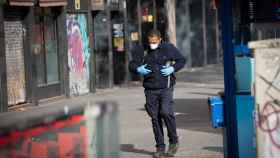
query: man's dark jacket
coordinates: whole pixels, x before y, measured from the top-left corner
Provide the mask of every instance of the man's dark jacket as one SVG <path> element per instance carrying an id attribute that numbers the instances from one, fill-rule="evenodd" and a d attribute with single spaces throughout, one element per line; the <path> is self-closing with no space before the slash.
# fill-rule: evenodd
<path id="1" fill-rule="evenodd" d="M 136 73 L 137 73 L 137 67 L 138 67 L 144 64 L 147 64 L 146 68 L 150 69 L 152 72 L 144 76 L 143 87 L 146 89 L 162 89 L 167 88 L 168 82 L 168 77 L 161 74 L 160 70 L 166 65 L 169 60 L 177 73 L 181 68 L 183 68 L 185 64 L 185 59 L 181 54 L 177 48 L 173 45 L 169 43 L 161 43 L 157 49 L 153 50 L 149 49 L 147 54 L 144 57 L 144 51 L 143 47 L 139 46 L 132 52 L 133 54 L 133 58 L 131 62 L 130 60 L 129 67 L 130 71 Z M 170 78 L 170 85 L 171 87 L 175 85 L 175 77 L 174 73 L 173 73 Z"/>

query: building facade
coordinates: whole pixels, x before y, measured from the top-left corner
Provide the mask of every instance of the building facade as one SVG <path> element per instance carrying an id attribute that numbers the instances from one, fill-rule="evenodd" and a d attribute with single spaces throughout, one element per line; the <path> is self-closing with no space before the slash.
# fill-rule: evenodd
<path id="1" fill-rule="evenodd" d="M 83 94 L 87 93 L 91 91 L 89 76 L 89 58 L 91 51 L 89 43 L 89 36 L 86 19 L 88 15 L 88 8 L 85 15 L 81 14 L 75 15 L 70 8 L 66 8 L 72 3 L 65 0 L 9 0 L 2 4 L 0 9 L 1 15 L 1 33 L 1 59 L 1 111 L 6 111 L 16 105 L 37 105 L 42 101 L 57 97 L 64 97 Z M 77 47 L 73 48 L 72 41 L 76 39 Z M 75 25 L 76 19 L 79 25 Z M 88 4 L 83 5 L 88 7 Z"/>
<path id="2" fill-rule="evenodd" d="M 55 98 L 62 98 L 83 95 L 95 91 L 96 88 L 110 88 L 116 84 L 123 84 L 126 79 L 128 61 L 125 34 L 124 16 L 126 12 L 125 1 L 119 0 L 92 0 L 88 1 L 76 0 L 8 0 L 0 4 L 0 44 L 2 49 L 0 51 L 0 85 L 1 89 L 0 96 L 0 111 L 3 112 L 20 105 L 37 105 L 45 101 Z"/>
<path id="3" fill-rule="evenodd" d="M 20 104 L 38 104 L 39 100 L 63 95 L 65 92 L 64 73 L 65 69 L 62 62 L 64 60 L 65 46 L 62 41 L 67 37 L 63 35 L 65 30 L 64 26 L 65 12 L 63 7 L 67 5 L 67 1 L 61 0 L 54 1 L 42 0 L 34 1 L 36 0 L 10 0 L 3 4 L 2 4 L 0 9 L 1 15 L 1 49 L 1 79 L 1 103 L 2 111 L 7 111 L 8 107 Z"/>
<path id="4" fill-rule="evenodd" d="M 0 72 L 1 76 L 0 81 L 1 92 L 0 99 L 0 111 L 5 111 L 18 105 L 36 105 L 54 98 L 64 98 L 82 95 L 94 92 L 100 88 L 110 88 L 116 85 L 126 84 L 129 80 L 140 80 L 139 77 L 135 76 L 128 71 L 128 64 L 131 59 L 133 51 L 131 51 L 139 45 L 143 45 L 147 50 L 148 45 L 147 36 L 148 31 L 152 29 L 158 29 L 162 34 L 163 40 L 173 43 L 178 46 L 186 57 L 196 57 L 198 53 L 190 55 L 189 51 L 193 51 L 189 45 L 193 45 L 190 40 L 186 43 L 187 34 L 191 31 L 191 25 L 185 27 L 181 17 L 185 17 L 190 19 L 191 15 L 185 16 L 186 13 L 181 12 L 182 6 L 186 7 L 190 4 L 179 1 L 169 0 L 55 0 L 7 0 L 0 5 L 0 45 L 2 49 L 0 51 Z"/>

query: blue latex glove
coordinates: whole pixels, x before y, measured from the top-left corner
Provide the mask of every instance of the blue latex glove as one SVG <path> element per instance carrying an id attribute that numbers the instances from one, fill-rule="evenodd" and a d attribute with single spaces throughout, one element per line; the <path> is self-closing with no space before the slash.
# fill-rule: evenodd
<path id="1" fill-rule="evenodd" d="M 145 65 L 142 65 L 137 68 L 137 72 L 141 75 L 146 75 L 152 72 L 152 71 L 144 67 L 148 66 L 146 65 L 148 64 L 143 64 Z"/>
<path id="2" fill-rule="evenodd" d="M 163 69 L 160 70 L 162 75 L 164 76 L 168 76 L 172 74 L 174 71 L 175 70 L 173 66 L 163 66 Z"/>

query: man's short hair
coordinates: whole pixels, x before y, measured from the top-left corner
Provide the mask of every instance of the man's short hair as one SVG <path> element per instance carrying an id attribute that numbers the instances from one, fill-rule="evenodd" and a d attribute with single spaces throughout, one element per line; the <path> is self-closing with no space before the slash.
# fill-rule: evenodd
<path id="1" fill-rule="evenodd" d="M 152 37 L 156 36 L 157 37 L 161 37 L 161 34 L 159 30 L 153 29 L 154 30 L 150 30 L 148 33 L 148 37 Z"/>

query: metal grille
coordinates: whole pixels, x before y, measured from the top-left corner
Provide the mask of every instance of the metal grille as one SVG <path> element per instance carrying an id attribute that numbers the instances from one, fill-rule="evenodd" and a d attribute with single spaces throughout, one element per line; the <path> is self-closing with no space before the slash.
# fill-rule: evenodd
<path id="1" fill-rule="evenodd" d="M 274 22 L 278 21 L 278 12 L 280 4 L 280 2 L 279 1 L 271 0 L 265 0 L 267 1 L 261 0 L 248 0 L 246 5 L 247 5 L 248 12 L 249 18 L 251 22 Z"/>
<path id="2" fill-rule="evenodd" d="M 257 40 L 261 40 L 272 39 L 280 38 L 280 24 L 278 23 L 253 23 L 255 24 L 251 24 L 251 36 L 253 41 Z"/>
<path id="3" fill-rule="evenodd" d="M 255 12 L 256 4 L 256 0 L 249 0 L 248 3 L 248 12 L 249 18 L 250 20 L 254 20 L 254 19 L 256 16 L 256 10 Z"/>
<path id="4" fill-rule="evenodd" d="M 59 6 L 66 6 L 67 4 L 67 0 L 39 0 L 39 5 L 42 7 Z"/>
<path id="5" fill-rule="evenodd" d="M 9 0 L 9 4 L 15 6 L 33 6 L 34 4 L 34 0 Z"/>

